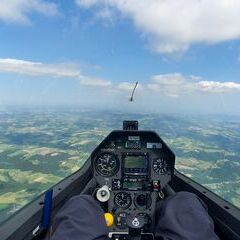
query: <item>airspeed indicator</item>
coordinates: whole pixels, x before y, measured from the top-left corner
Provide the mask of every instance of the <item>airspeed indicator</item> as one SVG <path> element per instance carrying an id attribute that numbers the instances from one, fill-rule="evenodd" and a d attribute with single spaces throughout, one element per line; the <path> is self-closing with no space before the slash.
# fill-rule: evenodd
<path id="1" fill-rule="evenodd" d="M 95 166 L 96 170 L 100 175 L 105 176 L 107 177 L 112 176 L 117 173 L 117 172 L 119 168 L 119 161 L 116 155 L 115 155 L 111 153 L 101 153 L 103 154 L 99 155 L 95 161 Z"/>

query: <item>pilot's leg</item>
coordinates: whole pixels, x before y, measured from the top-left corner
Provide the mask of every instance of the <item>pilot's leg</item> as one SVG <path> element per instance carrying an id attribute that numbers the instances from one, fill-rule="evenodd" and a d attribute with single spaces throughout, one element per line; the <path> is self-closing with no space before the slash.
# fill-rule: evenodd
<path id="1" fill-rule="evenodd" d="M 51 239 L 54 240 L 103 240 L 107 239 L 108 234 L 108 230 L 106 224 L 103 211 L 99 205 L 91 196 L 87 195 L 80 195 L 72 198 L 67 202 L 59 212 L 54 219 L 53 224 L 53 234 Z"/>
<path id="2" fill-rule="evenodd" d="M 203 201 L 198 198 L 195 194 L 187 192 L 179 192 L 174 195 L 169 197 L 164 201 L 160 207 L 156 223 L 155 236 L 165 240 L 204 240 L 202 239 L 211 240 L 219 240 L 214 231 L 214 225 L 213 221 L 207 212 L 206 206 Z"/>

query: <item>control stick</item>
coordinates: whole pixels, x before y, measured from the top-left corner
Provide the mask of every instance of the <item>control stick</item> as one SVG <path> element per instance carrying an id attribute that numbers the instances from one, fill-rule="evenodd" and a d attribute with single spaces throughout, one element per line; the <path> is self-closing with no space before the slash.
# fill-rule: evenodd
<path id="1" fill-rule="evenodd" d="M 141 231 L 145 223 L 144 219 L 143 217 L 138 215 L 139 216 L 133 215 L 128 215 L 126 219 L 126 222 L 129 228 L 129 236 L 131 240 L 140 240 L 141 238 Z"/>

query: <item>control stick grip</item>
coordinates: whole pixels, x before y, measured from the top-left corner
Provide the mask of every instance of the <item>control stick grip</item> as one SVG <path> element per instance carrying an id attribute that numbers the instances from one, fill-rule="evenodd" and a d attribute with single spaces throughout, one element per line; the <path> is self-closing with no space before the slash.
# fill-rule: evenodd
<path id="1" fill-rule="evenodd" d="M 108 201 L 110 197 L 110 193 L 109 189 L 107 185 L 102 186 L 100 189 L 97 190 L 96 197 L 98 201 L 102 202 L 106 202 Z"/>
<path id="2" fill-rule="evenodd" d="M 141 216 L 129 215 L 126 220 L 126 222 L 129 228 L 129 235 L 131 240 L 140 240 L 141 238 L 141 231 L 144 226 L 144 224 L 145 222 L 143 217 Z"/>

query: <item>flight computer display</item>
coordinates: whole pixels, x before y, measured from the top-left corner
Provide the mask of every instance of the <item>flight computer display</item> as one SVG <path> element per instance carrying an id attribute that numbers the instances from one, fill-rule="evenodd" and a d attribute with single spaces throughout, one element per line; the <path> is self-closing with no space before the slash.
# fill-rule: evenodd
<path id="1" fill-rule="evenodd" d="M 142 174 L 147 173 L 148 169 L 148 159 L 147 155 L 126 155 L 124 158 L 124 172 L 128 174 Z"/>

